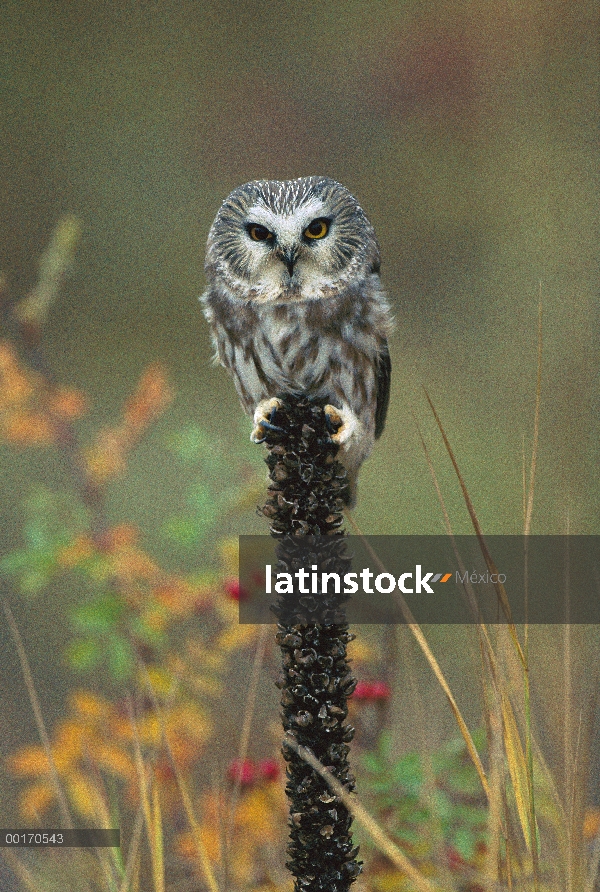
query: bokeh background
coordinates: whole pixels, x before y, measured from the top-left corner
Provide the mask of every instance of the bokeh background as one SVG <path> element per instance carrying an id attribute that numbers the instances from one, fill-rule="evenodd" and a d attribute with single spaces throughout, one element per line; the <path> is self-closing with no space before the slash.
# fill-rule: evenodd
<path id="1" fill-rule="evenodd" d="M 540 444 L 533 532 L 600 533 L 598 467 L 600 396 L 598 385 L 597 142 L 598 106 L 597 7 L 589 0 L 491 0 L 261 4 L 225 0 L 130 2 L 4 0 L 1 13 L 0 266 L 14 295 L 24 295 L 35 283 L 39 258 L 59 217 L 74 213 L 83 225 L 77 261 L 51 311 L 45 334 L 46 353 L 60 381 L 88 392 L 95 406 L 81 428 L 110 422 L 148 361 L 161 360 L 171 372 L 177 399 L 131 460 L 128 476 L 112 491 L 110 517 L 138 522 L 151 546 L 166 565 L 173 557 L 157 532 L 164 517 L 176 511 L 186 482 L 160 445 L 172 430 L 199 423 L 236 468 L 241 461 L 261 473 L 261 451 L 248 443 L 249 426 L 225 371 L 211 364 L 211 344 L 197 298 L 204 288 L 203 255 L 208 229 L 221 201 L 236 185 L 249 180 L 323 174 L 339 180 L 357 195 L 376 228 L 382 249 L 382 275 L 398 322 L 391 346 L 394 375 L 388 427 L 362 474 L 357 520 L 366 533 L 441 533 L 443 520 L 416 431 L 415 418 L 425 434 L 457 533 L 470 531 L 468 516 L 421 389 L 425 385 L 441 416 L 485 531 L 498 534 L 522 531 L 522 456 L 530 457 L 535 396 L 538 304 L 542 299 L 544 340 Z M 36 480 L 58 488 L 65 472 L 51 452 L 2 448 L 0 546 L 13 549 L 21 536 L 23 502 Z M 63 630 L 59 602 L 28 607 L 20 615 L 47 710 L 59 710 L 68 680 L 56 650 Z M 2 632 L 2 692 L 10 706 L 2 720 L 7 749 L 34 730 L 23 701 L 20 673 L 8 635 Z M 249 509 L 227 532 L 263 532 L 266 525 Z M 461 655 L 448 655 L 459 678 Z"/>
<path id="2" fill-rule="evenodd" d="M 99 3 L 6 2 L 3 6 L 0 266 L 17 292 L 34 284 L 37 260 L 59 215 L 73 212 L 84 224 L 76 268 L 51 316 L 47 344 L 59 377 L 92 390 L 99 412 L 108 414 L 123 400 L 127 383 L 150 357 L 165 360 L 175 377 L 180 397 L 174 412 L 199 419 L 236 450 L 239 408 L 226 373 L 211 366 L 209 337 L 196 299 L 205 286 L 202 267 L 206 234 L 221 200 L 235 185 L 253 178 L 287 178 L 316 173 L 333 176 L 355 192 L 375 224 L 382 248 L 383 276 L 398 322 L 392 348 L 395 371 L 389 427 L 362 479 L 361 519 L 374 533 L 440 530 L 439 513 L 417 441 L 411 411 L 428 427 L 420 386 L 424 383 L 441 412 L 485 527 L 496 532 L 521 531 L 521 449 L 530 447 L 535 381 L 537 307 L 541 283 L 545 340 L 542 421 L 536 531 L 562 531 L 597 532 L 598 353 L 597 348 L 597 66 L 595 5 L 587 2 L 346 2 L 337 6 L 291 3 L 267 6 L 221 2 Z M 157 466 L 152 493 L 135 493 L 139 511 L 160 512 L 171 487 Z M 9 505 L 14 483 L 2 500 Z"/>

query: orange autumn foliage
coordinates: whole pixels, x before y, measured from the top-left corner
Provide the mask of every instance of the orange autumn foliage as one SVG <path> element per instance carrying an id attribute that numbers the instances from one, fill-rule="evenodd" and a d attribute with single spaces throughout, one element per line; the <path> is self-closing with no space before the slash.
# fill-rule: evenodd
<path id="1" fill-rule="evenodd" d="M 88 402 L 85 397 L 81 392 L 64 388 L 59 388 L 50 396 L 48 405 L 51 412 L 63 418 L 71 420 L 81 417 L 88 410 Z"/>
<path id="2" fill-rule="evenodd" d="M 68 545 L 59 550 L 56 557 L 58 566 L 62 569 L 70 569 L 81 564 L 92 556 L 95 550 L 94 544 L 91 537 L 85 534 L 81 534 L 76 536 Z"/>
<path id="3" fill-rule="evenodd" d="M 50 445 L 55 439 L 55 432 L 49 419 L 43 415 L 25 411 L 11 413 L 4 418 L 2 426 L 5 438 L 13 444 L 23 446 Z"/>
<path id="4" fill-rule="evenodd" d="M 127 799 L 134 804 L 139 801 L 139 781 L 135 761 L 135 748 L 138 743 L 149 756 L 164 761 L 173 757 L 180 771 L 186 772 L 196 763 L 211 732 L 211 724 L 204 710 L 195 702 L 179 700 L 172 705 L 163 705 L 161 719 L 152 711 L 140 714 L 132 726 L 129 714 L 107 699 L 87 691 L 74 691 L 69 696 L 69 715 L 56 727 L 51 744 L 51 753 L 54 767 L 75 808 L 83 817 L 92 818 L 98 814 L 99 802 L 98 771 L 125 783 Z M 56 795 L 48 755 L 42 746 L 27 746 L 7 759 L 7 766 L 12 773 L 32 781 L 20 797 L 20 811 L 25 820 L 35 820 L 53 804 Z M 174 774 L 163 794 L 163 801 L 174 807 L 178 799 Z M 166 733 L 168 756 L 163 737 Z M 163 770 L 165 781 L 169 772 Z"/>
<path id="5" fill-rule="evenodd" d="M 153 363 L 146 368 L 139 381 L 136 390 L 131 398 L 127 401 L 124 411 L 124 424 L 133 430 L 141 431 L 160 415 L 172 401 L 174 395 L 165 371 L 160 363 Z"/>
<path id="6" fill-rule="evenodd" d="M 191 578 L 164 569 L 146 550 L 140 530 L 132 524 L 109 525 L 108 486 L 126 470 L 133 448 L 174 398 L 164 367 L 154 362 L 144 370 L 117 418 L 82 445 L 75 422 L 89 410 L 88 400 L 80 391 L 55 384 L 50 357 L 44 354 L 43 329 L 49 309 L 60 288 L 76 226 L 68 219 L 42 260 L 39 286 L 12 308 L 11 341 L 0 339 L 0 439 L 16 446 L 54 446 L 61 454 L 61 468 L 71 475 L 66 492 L 32 501 L 30 527 L 26 527 L 25 546 L 9 556 L 17 584 L 37 573 L 37 594 L 50 582 L 81 583 L 81 601 L 72 612 L 76 638 L 66 657 L 78 672 L 96 672 L 95 681 L 117 683 L 112 696 L 81 689 L 70 692 L 60 718 L 49 732 L 49 746 L 25 746 L 7 758 L 3 765 L 23 782 L 18 804 L 24 822 L 34 825 L 49 819 L 63 793 L 77 820 L 106 827 L 110 810 L 129 816 L 139 807 L 141 796 L 139 751 L 148 777 L 152 777 L 166 826 L 183 827 L 180 777 L 192 790 L 213 729 L 206 701 L 222 696 L 231 651 L 255 638 L 255 629 L 237 626 L 237 604 L 231 603 L 218 572 L 203 570 Z"/>
<path id="7" fill-rule="evenodd" d="M 0 434 L 13 445 L 32 446 L 48 445 L 58 440 L 60 422 L 80 417 L 87 410 L 87 401 L 81 392 L 65 388 L 54 388 L 47 383 L 43 376 L 26 368 L 21 364 L 17 351 L 8 341 L 1 341 L 0 346 Z"/>
<path id="8" fill-rule="evenodd" d="M 125 404 L 122 421 L 115 426 L 106 427 L 99 432 L 94 443 L 86 452 L 86 470 L 91 479 L 97 484 L 103 484 L 124 471 L 128 454 L 138 441 L 146 427 L 161 414 L 173 399 L 173 392 L 164 369 L 158 362 L 148 366 L 142 375 L 134 393 Z"/>
<path id="9" fill-rule="evenodd" d="M 194 584 L 177 574 L 167 572 L 137 544 L 141 533 L 134 525 L 122 524 L 105 531 L 98 539 L 95 546 L 98 559 L 94 569 L 97 580 L 109 580 L 124 595 L 130 607 L 140 607 L 144 605 L 153 615 L 147 614 L 147 621 L 161 626 L 167 616 L 172 620 L 176 617 L 188 616 L 195 612 L 199 603 L 210 605 L 214 602 L 215 586 Z M 69 561 L 84 560 L 90 554 L 85 552 L 90 543 L 86 537 L 80 537 L 63 551 L 60 558 L 65 566 Z"/>
<path id="10" fill-rule="evenodd" d="M 23 404 L 33 393 L 37 382 L 33 373 L 26 373 L 20 364 L 16 350 L 6 340 L 0 343 L 0 411 L 5 411 L 10 407 Z"/>
<path id="11" fill-rule="evenodd" d="M 273 856 L 285 839 L 287 822 L 287 803 L 284 788 L 280 781 L 267 781 L 242 792 L 233 820 L 231 846 L 227 854 L 228 871 L 231 879 L 241 888 L 254 888 L 254 884 L 263 881 L 269 864 L 278 863 L 281 855 Z M 202 818 L 199 830 L 201 841 L 211 862 L 216 866 L 224 859 L 224 842 L 223 835 L 228 823 L 228 811 L 231 803 L 222 793 L 212 790 L 205 793 L 201 798 L 198 811 Z M 177 835 L 176 851 L 185 858 L 195 862 L 197 858 L 197 847 L 192 833 L 188 831 Z"/>

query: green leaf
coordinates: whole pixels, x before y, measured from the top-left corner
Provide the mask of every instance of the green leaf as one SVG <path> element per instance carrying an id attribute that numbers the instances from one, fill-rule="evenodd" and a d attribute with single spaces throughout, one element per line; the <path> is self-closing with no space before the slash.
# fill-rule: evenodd
<path id="1" fill-rule="evenodd" d="M 107 648 L 108 667 L 114 678 L 118 681 L 123 681 L 129 678 L 133 671 L 135 663 L 133 652 L 129 643 L 126 639 L 116 636 L 110 636 Z"/>
<path id="2" fill-rule="evenodd" d="M 372 752 L 363 753 L 361 760 L 364 768 L 368 771 L 375 774 L 379 773 L 385 770 L 387 766 L 383 762 L 377 754 Z"/>
<path id="3" fill-rule="evenodd" d="M 215 452 L 215 446 L 214 442 L 204 430 L 199 425 L 189 425 L 169 436 L 167 443 L 167 447 L 179 457 L 183 462 L 190 463 L 196 461 L 200 457 L 205 457 L 210 455 Z"/>
<path id="4" fill-rule="evenodd" d="M 174 541 L 182 545 L 187 546 L 196 545 L 201 539 L 204 531 L 200 530 L 196 519 L 188 517 L 180 517 L 174 516 L 164 523 L 162 528 L 165 535 Z"/>
<path id="5" fill-rule="evenodd" d="M 31 555 L 29 551 L 24 549 L 19 549 L 8 553 L 0 561 L 0 571 L 8 573 L 18 573 L 27 567 L 31 560 Z"/>
<path id="6" fill-rule="evenodd" d="M 155 647 L 163 643 L 167 638 L 165 631 L 149 626 L 143 617 L 134 617 L 131 626 L 132 632 L 143 642 Z"/>
<path id="7" fill-rule="evenodd" d="M 20 588 L 23 594 L 29 595 L 33 595 L 37 594 L 47 586 L 49 580 L 50 574 L 45 570 L 33 568 L 23 573 L 20 580 Z"/>
<path id="8" fill-rule="evenodd" d="M 423 773 L 420 756 L 416 753 L 409 753 L 400 760 L 392 767 L 391 776 L 394 782 L 404 787 L 408 793 L 418 794 L 423 784 Z"/>
<path id="9" fill-rule="evenodd" d="M 434 811 L 437 819 L 446 824 L 449 824 L 453 816 L 453 805 L 450 799 L 446 794 L 439 790 L 434 790 L 432 793 L 432 798 L 434 805 Z"/>
<path id="10" fill-rule="evenodd" d="M 473 832 L 465 828 L 458 828 L 454 833 L 452 837 L 452 843 L 459 854 L 464 860 L 468 862 L 474 857 L 477 839 Z"/>
<path id="11" fill-rule="evenodd" d="M 460 765 L 452 771 L 448 773 L 445 779 L 448 788 L 457 793 L 464 796 L 477 796 L 481 791 L 481 784 L 475 768 L 472 764 Z"/>
<path id="12" fill-rule="evenodd" d="M 391 732 L 384 730 L 381 734 L 377 746 L 378 757 L 382 760 L 380 764 L 387 766 L 392 757 L 392 736 Z"/>
<path id="13" fill-rule="evenodd" d="M 485 805 L 478 806 L 459 804 L 455 806 L 455 819 L 457 823 L 463 824 L 471 830 L 475 830 L 484 831 L 487 825 L 487 811 Z"/>
<path id="14" fill-rule="evenodd" d="M 120 596 L 108 593 L 75 609 L 73 613 L 72 620 L 77 629 L 90 633 L 103 633 L 113 628 L 122 616 L 126 606 Z"/>
<path id="15" fill-rule="evenodd" d="M 396 830 L 394 834 L 395 839 L 406 844 L 413 846 L 419 843 L 423 837 L 418 828 L 411 828 L 406 825 L 404 825 Z"/>
<path id="16" fill-rule="evenodd" d="M 94 667 L 99 663 L 101 656 L 101 652 L 99 644 L 95 641 L 90 639 L 80 639 L 72 642 L 66 647 L 65 654 L 67 660 L 74 669 L 81 671 L 85 671 Z"/>

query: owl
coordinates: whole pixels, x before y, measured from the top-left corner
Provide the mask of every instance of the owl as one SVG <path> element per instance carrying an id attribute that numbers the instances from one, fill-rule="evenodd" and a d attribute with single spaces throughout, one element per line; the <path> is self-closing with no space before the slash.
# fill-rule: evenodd
<path id="1" fill-rule="evenodd" d="M 223 202 L 209 232 L 205 269 L 209 285 L 201 299 L 220 363 L 231 373 L 244 410 L 255 419 L 251 438 L 256 444 L 263 441 L 279 404 L 278 395 L 301 393 L 323 402 L 350 482 L 348 504 L 355 504 L 358 471 L 384 428 L 389 399 L 391 367 L 387 341 L 392 325 L 390 308 L 380 283 L 380 252 L 373 228 L 357 200 L 344 186 L 327 177 L 313 176 L 287 181 L 254 181 L 238 187 Z"/>

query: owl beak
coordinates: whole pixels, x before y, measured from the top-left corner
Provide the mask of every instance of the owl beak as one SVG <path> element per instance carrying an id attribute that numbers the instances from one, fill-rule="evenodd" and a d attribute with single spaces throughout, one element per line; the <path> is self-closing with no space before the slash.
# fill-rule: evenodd
<path id="1" fill-rule="evenodd" d="M 293 274 L 294 265 L 298 256 L 297 248 L 293 247 L 290 247 L 285 249 L 281 249 L 279 256 L 286 267 L 290 277 L 291 278 Z"/>

